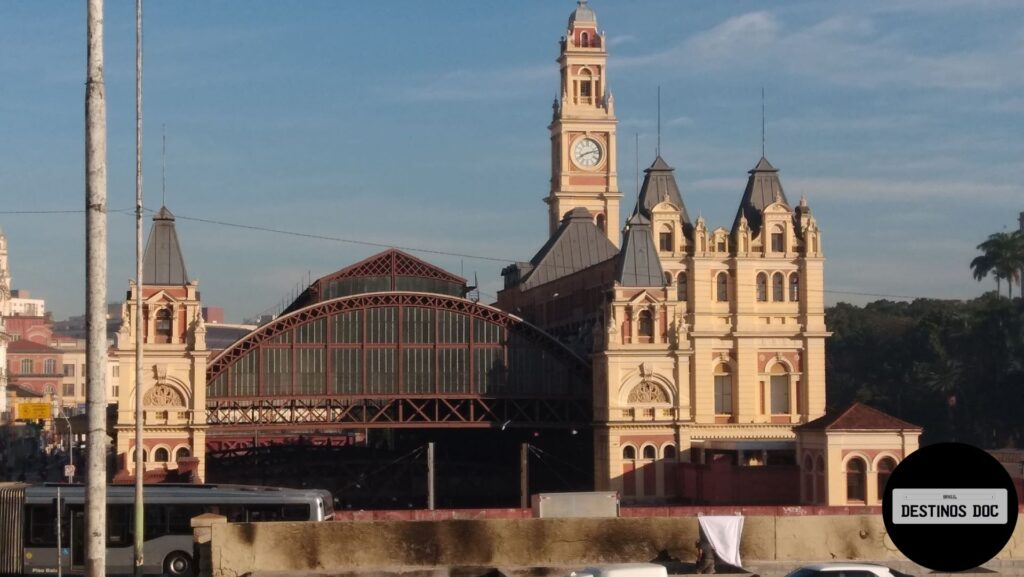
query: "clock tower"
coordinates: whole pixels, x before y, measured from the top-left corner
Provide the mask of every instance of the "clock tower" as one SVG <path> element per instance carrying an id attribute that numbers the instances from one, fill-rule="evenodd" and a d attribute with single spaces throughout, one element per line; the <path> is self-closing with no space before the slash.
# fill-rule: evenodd
<path id="1" fill-rule="evenodd" d="M 606 35 L 598 33 L 595 13 L 584 0 L 578 0 L 576 9 L 570 16 L 566 36 L 562 39 L 559 59 L 561 82 L 561 97 L 555 101 L 551 126 L 552 166 L 550 194 L 545 200 L 549 207 L 549 234 L 553 234 L 566 214 L 574 208 L 581 207 L 588 209 L 611 242 L 619 246 L 619 202 L 622 195 L 618 190 L 616 170 L 616 123 L 613 98 L 606 85 Z"/>

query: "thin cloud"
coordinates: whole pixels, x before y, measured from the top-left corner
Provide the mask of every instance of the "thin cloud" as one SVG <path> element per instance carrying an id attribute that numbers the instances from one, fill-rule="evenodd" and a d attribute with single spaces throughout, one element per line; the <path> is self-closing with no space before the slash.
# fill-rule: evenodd
<path id="1" fill-rule="evenodd" d="M 1018 33 L 997 37 L 986 45 L 943 54 L 930 54 L 913 51 L 899 35 L 880 32 L 877 21 L 865 16 L 844 14 L 824 19 L 802 27 L 795 27 L 769 11 L 755 11 L 732 17 L 707 30 L 693 36 L 680 44 L 652 54 L 621 58 L 618 65 L 626 68 L 656 66 L 686 73 L 736 71 L 770 71 L 815 77 L 837 85 L 870 88 L 885 86 L 898 86 L 968 90 L 997 90 L 1024 84 L 1024 75 L 1014 72 L 1024 55 L 1024 35 Z"/>

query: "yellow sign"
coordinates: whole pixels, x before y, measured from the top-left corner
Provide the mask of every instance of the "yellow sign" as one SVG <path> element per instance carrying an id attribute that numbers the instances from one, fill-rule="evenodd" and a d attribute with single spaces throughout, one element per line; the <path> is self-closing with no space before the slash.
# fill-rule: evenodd
<path id="1" fill-rule="evenodd" d="M 46 420 L 51 418 L 52 412 L 52 406 L 48 403 L 22 403 L 17 405 L 17 420 Z"/>

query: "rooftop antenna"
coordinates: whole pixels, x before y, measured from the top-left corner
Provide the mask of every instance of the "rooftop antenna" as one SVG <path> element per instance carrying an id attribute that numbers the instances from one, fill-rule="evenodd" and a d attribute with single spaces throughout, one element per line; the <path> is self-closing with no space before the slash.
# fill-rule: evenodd
<path id="1" fill-rule="evenodd" d="M 166 180 L 165 176 L 166 170 L 166 125 L 162 123 L 162 144 L 161 167 L 161 200 L 162 206 L 166 205 L 165 199 L 166 191 Z"/>
<path id="2" fill-rule="evenodd" d="M 761 90 L 761 96 L 762 135 L 762 158 L 765 157 L 765 97 L 764 88 L 762 85 Z"/>
<path id="3" fill-rule="evenodd" d="M 657 147 L 656 152 L 657 156 L 660 156 L 661 150 L 661 100 L 660 96 L 661 92 L 661 86 L 659 85 L 657 89 Z"/>

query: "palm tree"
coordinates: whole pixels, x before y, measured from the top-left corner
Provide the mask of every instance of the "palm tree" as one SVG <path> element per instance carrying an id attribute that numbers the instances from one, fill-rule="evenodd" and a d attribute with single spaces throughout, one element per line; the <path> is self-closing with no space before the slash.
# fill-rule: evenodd
<path id="1" fill-rule="evenodd" d="M 1008 295 L 1012 301 L 1013 295 L 1012 288 L 1015 282 L 1020 286 L 1021 270 L 1024 266 L 1024 231 L 1015 231 L 1011 233 L 1003 232 L 995 233 L 976 247 L 984 253 L 972 260 L 970 264 L 975 279 L 980 281 L 991 273 L 995 276 L 997 283 L 997 293 L 1001 292 L 1000 279 L 1006 279 L 1008 284 Z"/>

